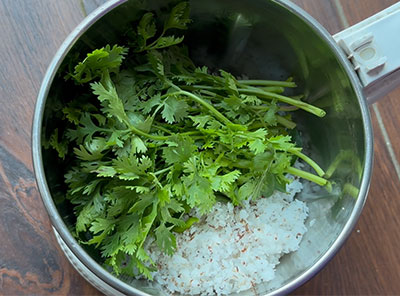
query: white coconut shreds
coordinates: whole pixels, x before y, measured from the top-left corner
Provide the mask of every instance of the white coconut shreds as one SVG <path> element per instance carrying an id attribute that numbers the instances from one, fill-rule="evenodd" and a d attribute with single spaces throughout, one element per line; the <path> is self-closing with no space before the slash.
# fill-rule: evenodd
<path id="1" fill-rule="evenodd" d="M 153 275 L 155 280 L 172 294 L 177 292 L 181 294 L 219 295 L 246 290 L 259 283 L 269 281 L 274 278 L 275 268 L 281 256 L 294 251 L 298 249 L 300 241 L 307 230 L 304 223 L 308 215 L 308 208 L 304 202 L 294 199 L 294 195 L 302 190 L 302 185 L 298 180 L 294 180 L 287 188 L 288 194 L 278 192 L 267 198 L 260 198 L 255 201 L 247 202 L 240 208 L 235 208 L 229 203 L 225 204 L 217 203 L 211 212 L 201 219 L 199 223 L 195 224 L 188 230 L 181 234 L 176 235 L 178 249 L 173 256 L 164 255 L 158 248 L 153 247 L 148 250 L 158 269 Z"/>

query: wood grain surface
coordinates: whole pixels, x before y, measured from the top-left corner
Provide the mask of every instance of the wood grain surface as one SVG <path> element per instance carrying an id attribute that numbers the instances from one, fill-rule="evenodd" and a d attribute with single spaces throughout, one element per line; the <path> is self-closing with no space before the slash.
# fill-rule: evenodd
<path id="1" fill-rule="evenodd" d="M 69 263 L 55 241 L 47 215 L 35 185 L 31 155 L 31 137 L 32 119 L 37 92 L 46 69 L 57 49 L 68 34 L 89 12 L 105 2 L 104 0 L 0 0 L 0 209 L 0 295 L 101 295 L 80 276 Z M 400 177 L 396 174 L 394 157 L 400 160 L 400 107 L 398 103 L 400 95 L 400 88 L 371 108 L 375 141 L 375 166 L 369 195 L 365 208 L 355 229 L 347 242 L 330 263 L 315 277 L 292 294 L 298 295 L 400 295 L 400 261 L 398 253 L 400 246 Z M 392 4 L 396 0 L 293 0 L 325 26 L 330 33 L 335 33 Z"/>

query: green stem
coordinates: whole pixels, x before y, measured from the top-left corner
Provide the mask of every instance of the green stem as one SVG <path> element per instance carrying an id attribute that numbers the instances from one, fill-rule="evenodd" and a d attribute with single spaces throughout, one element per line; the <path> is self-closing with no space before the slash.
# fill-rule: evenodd
<path id="1" fill-rule="evenodd" d="M 292 148 L 287 151 L 295 155 L 306 162 L 308 164 L 313 168 L 320 177 L 323 177 L 325 174 L 324 170 L 314 161 L 306 155 L 301 152 L 298 148 Z"/>
<path id="2" fill-rule="evenodd" d="M 199 222 L 199 219 L 196 217 L 191 217 L 184 223 L 186 224 L 182 227 L 178 227 L 178 226 L 173 227 L 172 231 L 178 233 L 182 233 L 186 230 L 190 228 L 193 224 Z"/>
<path id="3" fill-rule="evenodd" d="M 261 86 L 276 86 L 293 88 L 297 86 L 296 83 L 287 81 L 280 81 L 262 80 L 238 80 L 239 83 L 244 85 Z"/>
<path id="4" fill-rule="evenodd" d="M 225 88 L 221 87 L 210 86 L 206 85 L 192 85 L 188 86 L 182 86 L 182 88 L 190 90 L 209 90 L 207 91 L 216 90 L 225 90 Z"/>
<path id="5" fill-rule="evenodd" d="M 284 111 L 286 112 L 291 111 L 295 111 L 299 109 L 297 106 L 292 106 L 293 105 L 289 106 L 279 106 L 279 111 Z"/>
<path id="6" fill-rule="evenodd" d="M 227 118 L 210 104 L 202 99 L 196 95 L 187 91 L 181 89 L 176 92 L 165 94 L 163 97 L 167 95 L 177 95 L 181 94 L 186 96 L 192 99 L 196 102 L 203 106 L 211 112 L 218 119 L 229 126 L 234 126 L 236 125 Z M 176 90 L 180 88 L 175 86 Z"/>
<path id="7" fill-rule="evenodd" d="M 260 90 L 258 89 L 253 88 L 249 89 L 245 88 L 239 88 L 238 91 L 245 94 L 251 95 L 255 95 L 259 97 L 270 99 L 276 99 L 279 101 L 292 105 L 296 106 L 319 117 L 323 117 L 327 114 L 326 113 L 325 111 L 315 106 L 309 104 L 302 101 L 295 100 L 291 98 L 277 94 Z"/>
<path id="8" fill-rule="evenodd" d="M 359 189 L 353 185 L 349 183 L 346 183 L 343 188 L 343 194 L 348 194 L 354 198 L 355 199 L 357 199 L 359 193 Z"/>
<path id="9" fill-rule="evenodd" d="M 293 129 L 296 127 L 296 123 L 279 115 L 275 115 L 276 117 L 277 122 L 283 126 L 289 129 Z M 249 130 L 252 130 L 260 128 L 266 128 L 266 124 L 260 119 L 261 120 L 254 123 L 249 126 Z"/>
<path id="10" fill-rule="evenodd" d="M 203 134 L 199 131 L 191 131 L 187 132 L 178 134 L 183 136 L 187 135 L 185 136 L 196 135 L 201 135 Z"/>
<path id="11" fill-rule="evenodd" d="M 138 129 L 131 125 L 129 127 L 130 131 L 131 131 L 136 134 L 141 136 L 155 140 L 162 140 L 160 141 L 166 140 L 170 137 L 168 136 L 162 136 L 152 135 L 144 132 Z"/>
<path id="12" fill-rule="evenodd" d="M 362 169 L 359 157 L 352 151 L 350 150 L 344 150 L 339 153 L 331 164 L 328 168 L 325 175 L 326 178 L 330 178 L 334 173 L 341 163 L 345 161 L 349 161 L 352 162 L 352 168 L 356 170 L 356 171 L 361 177 L 362 171 Z"/>
<path id="13" fill-rule="evenodd" d="M 165 128 L 160 126 L 156 125 L 153 124 L 153 127 L 159 130 L 169 134 L 171 135 L 174 133 Z"/>
<path id="14" fill-rule="evenodd" d="M 172 166 L 165 168 L 161 170 L 154 172 L 153 175 L 156 176 L 166 172 L 172 169 L 174 167 Z"/>
<path id="15" fill-rule="evenodd" d="M 328 184 L 328 182 L 327 180 L 323 178 L 318 176 L 311 173 L 306 172 L 293 167 L 288 167 L 286 170 L 287 173 L 294 175 L 313 182 L 321 186 L 324 186 Z"/>
<path id="16" fill-rule="evenodd" d="M 294 122 L 279 115 L 275 115 L 276 117 L 277 122 L 285 127 L 289 129 L 294 129 L 296 127 L 296 123 L 294 123 Z"/>
<path id="17" fill-rule="evenodd" d="M 262 87 L 261 89 L 264 91 L 276 93 L 280 94 L 284 92 L 284 88 L 280 86 L 269 86 L 267 87 Z"/>
<path id="18" fill-rule="evenodd" d="M 291 111 L 295 111 L 299 109 L 297 106 L 289 105 L 278 105 L 278 111 L 286 111 L 284 112 Z M 264 110 L 266 111 L 270 109 L 272 107 L 264 105 L 260 105 L 258 106 L 251 106 L 252 109 L 257 110 Z"/>

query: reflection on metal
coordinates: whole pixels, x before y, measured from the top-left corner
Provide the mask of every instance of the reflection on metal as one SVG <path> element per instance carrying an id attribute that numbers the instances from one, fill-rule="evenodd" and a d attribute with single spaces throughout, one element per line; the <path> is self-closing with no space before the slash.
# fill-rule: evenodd
<path id="1" fill-rule="evenodd" d="M 88 14 L 86 10 L 85 3 L 84 5 L 84 0 L 79 0 L 80 6 L 82 12 L 84 17 L 87 17 Z"/>
<path id="2" fill-rule="evenodd" d="M 341 169 L 346 168 L 350 170 L 355 170 L 355 171 L 359 177 L 359 179 L 361 179 L 363 168 L 362 170 L 361 162 L 359 157 L 354 151 L 350 150 L 342 150 L 337 156 L 328 168 L 326 172 L 324 177 L 328 179 L 332 177 L 335 172 L 339 167 L 339 164 Z"/>
<path id="3" fill-rule="evenodd" d="M 356 199 L 357 198 L 359 193 L 359 189 L 351 184 L 350 183 L 346 183 L 343 187 L 343 195 L 347 194 Z"/>

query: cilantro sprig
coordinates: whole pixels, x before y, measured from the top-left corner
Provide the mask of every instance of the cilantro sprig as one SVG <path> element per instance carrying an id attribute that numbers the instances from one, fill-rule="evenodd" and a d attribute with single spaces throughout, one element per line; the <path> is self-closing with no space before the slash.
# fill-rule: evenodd
<path id="1" fill-rule="evenodd" d="M 301 96 L 285 96 L 285 88 L 296 88 L 294 81 L 240 80 L 224 70 L 213 72 L 206 67 L 196 67 L 188 54 L 188 50 L 183 44 L 184 36 L 174 36 L 167 33 L 186 29 L 190 23 L 188 2 L 182 2 L 172 9 L 162 28 L 158 28 L 154 12 L 146 12 L 138 22 L 126 46 L 106 46 L 91 52 L 64 77 L 79 86 L 80 92 L 62 110 L 65 127 L 56 127 L 46 143 L 46 147 L 53 147 L 67 167 L 65 182 L 68 186 L 66 197 L 73 205 L 76 217 L 75 234 L 82 243 L 96 246 L 115 273 L 140 274 L 150 278 L 154 263 L 145 250 L 146 239 L 152 235 L 157 246 L 169 255 L 173 254 L 177 247 L 174 233 L 184 231 L 199 220 L 192 213 L 193 208 L 205 215 L 218 200 L 224 200 L 238 206 L 245 200 L 271 195 L 275 190 L 284 191 L 289 180 L 287 174 L 299 176 L 323 186 L 330 186 L 324 176 L 325 172 L 294 143 L 288 132 L 297 126 L 292 120 L 290 112 L 301 109 L 320 117 L 325 116 L 325 111 L 301 100 Z M 315 169 L 315 174 L 291 166 L 298 157 Z M 82 96 L 89 99 L 81 101 Z"/>

